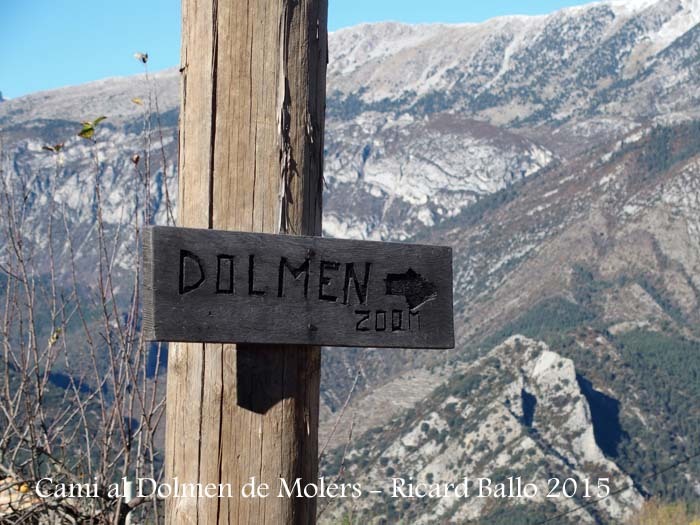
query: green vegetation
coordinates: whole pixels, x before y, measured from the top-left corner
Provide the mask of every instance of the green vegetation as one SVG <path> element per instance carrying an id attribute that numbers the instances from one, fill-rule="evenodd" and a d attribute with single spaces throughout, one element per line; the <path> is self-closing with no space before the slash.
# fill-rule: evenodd
<path id="1" fill-rule="evenodd" d="M 416 97 L 416 93 L 411 91 L 404 93 L 401 98 L 395 100 L 387 98 L 378 101 L 370 102 L 365 102 L 362 97 L 367 90 L 365 86 L 355 92 L 344 96 L 340 92 L 336 91 L 328 96 L 327 107 L 327 116 L 341 120 L 352 120 L 364 112 L 370 111 L 385 112 L 393 112 L 397 113 L 407 108 Z"/>
<path id="2" fill-rule="evenodd" d="M 634 151 L 641 152 L 636 161 L 638 175 L 637 182 L 647 182 L 666 172 L 675 164 L 686 160 L 700 153 L 700 121 L 693 121 L 669 127 L 658 125 L 653 128 L 646 139 L 626 145 L 610 159 L 615 160 L 621 156 Z"/>
<path id="3" fill-rule="evenodd" d="M 543 300 L 512 322 L 507 324 L 501 329 L 481 342 L 482 349 L 490 349 L 509 337 L 518 334 L 531 338 L 544 341 L 553 346 L 560 346 L 564 340 L 568 338 L 568 333 L 580 326 L 593 323 L 597 317 L 593 308 L 572 302 L 559 296 L 554 296 Z"/>
<path id="4" fill-rule="evenodd" d="M 700 434 L 700 343 L 670 331 L 664 333 L 638 329 L 615 336 L 603 334 L 612 341 L 619 355 L 619 361 L 611 360 L 608 351 L 600 354 L 584 351 L 576 345 L 562 346 L 556 350 L 575 361 L 577 371 L 597 385 L 603 385 L 620 400 L 620 440 L 615 461 L 635 481 L 635 486 L 645 494 L 659 497 L 664 501 L 684 500 L 694 502 L 700 500 L 685 475 L 686 471 L 696 477 L 700 474 L 700 443 L 697 438 Z M 643 410 L 645 419 L 641 420 L 628 405 L 632 403 Z"/>
<path id="5" fill-rule="evenodd" d="M 601 279 L 596 270 L 588 266 L 581 264 L 574 264 L 572 268 L 571 286 L 574 298 L 578 304 L 582 306 L 592 315 L 599 315 L 599 311 L 595 302 L 595 297 L 600 293 L 612 287 L 614 284 Z"/>
<path id="6" fill-rule="evenodd" d="M 667 315 L 677 322 L 683 324 L 685 321 L 685 317 L 682 311 L 674 302 L 665 291 L 657 279 L 653 279 L 649 276 L 641 275 L 636 278 L 636 281 L 652 298 L 662 309 Z"/>
<path id="7" fill-rule="evenodd" d="M 652 129 L 639 161 L 640 167 L 645 169 L 650 174 L 657 174 L 667 171 L 673 164 L 686 160 L 700 152 L 700 122 L 696 121 L 672 127 L 658 126 Z"/>

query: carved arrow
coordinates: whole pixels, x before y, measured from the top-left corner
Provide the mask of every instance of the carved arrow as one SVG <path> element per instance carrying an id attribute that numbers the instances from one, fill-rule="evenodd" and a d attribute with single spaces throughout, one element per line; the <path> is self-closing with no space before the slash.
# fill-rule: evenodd
<path id="1" fill-rule="evenodd" d="M 438 296 L 436 287 L 433 283 L 426 280 L 410 267 L 407 272 L 400 274 L 388 274 L 385 280 L 386 284 L 386 295 L 401 295 L 405 297 L 410 309 L 413 310 L 434 299 Z"/>

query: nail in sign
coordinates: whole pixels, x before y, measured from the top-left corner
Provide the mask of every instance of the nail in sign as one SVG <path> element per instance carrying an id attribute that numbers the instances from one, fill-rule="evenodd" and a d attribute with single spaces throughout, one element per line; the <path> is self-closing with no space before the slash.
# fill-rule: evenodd
<path id="1" fill-rule="evenodd" d="M 452 251 L 449 247 L 334 239 L 168 227 L 151 227 L 146 231 L 144 243 L 144 300 L 143 329 L 147 339 L 160 341 L 238 343 L 305 344 L 329 346 L 430 348 L 454 348 L 452 289 Z"/>

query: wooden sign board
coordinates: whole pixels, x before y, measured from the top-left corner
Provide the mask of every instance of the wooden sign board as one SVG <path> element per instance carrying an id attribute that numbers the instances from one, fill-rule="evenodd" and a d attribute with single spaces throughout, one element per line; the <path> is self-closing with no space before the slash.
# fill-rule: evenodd
<path id="1" fill-rule="evenodd" d="M 433 246 L 168 227 L 151 227 L 146 232 L 144 242 L 144 297 L 143 332 L 149 340 L 187 342 L 302 344 L 332 346 L 426 348 L 454 348 L 452 288 L 452 250 L 448 247 Z"/>

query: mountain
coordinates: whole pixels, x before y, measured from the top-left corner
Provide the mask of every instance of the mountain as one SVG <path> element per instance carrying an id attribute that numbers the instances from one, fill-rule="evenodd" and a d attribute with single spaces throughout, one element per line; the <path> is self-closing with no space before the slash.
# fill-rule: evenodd
<path id="1" fill-rule="evenodd" d="M 501 17 L 483 23 L 453 26 L 380 24 L 338 31 L 330 45 L 334 59 L 329 71 L 330 93 L 343 109 L 357 111 L 388 106 L 396 109 L 415 108 L 431 113 L 447 109 L 460 111 L 492 123 L 531 127 L 546 124 L 559 126 L 572 120 L 585 121 L 589 125 L 569 130 L 584 139 L 593 124 L 613 130 L 624 124 L 670 112 L 689 110 L 698 88 L 684 84 L 698 73 L 691 67 L 695 55 L 699 5 L 695 0 L 634 1 L 604 2 L 561 10 L 551 15 L 536 17 Z M 614 116 L 623 121 L 616 123 L 605 118 Z"/>
<path id="2" fill-rule="evenodd" d="M 403 232 L 388 232 L 378 223 L 394 216 L 412 229 L 420 221 L 427 227 L 459 212 L 477 196 L 490 193 L 559 159 L 628 133 L 646 121 L 696 118 L 698 114 L 697 62 L 700 3 L 693 1 L 602 3 L 562 10 L 546 17 L 500 17 L 481 24 L 411 26 L 389 23 L 360 26 L 336 32 L 330 42 L 329 89 L 329 179 L 335 183 L 328 195 L 331 206 L 337 194 L 343 203 L 349 194 L 362 199 L 363 209 L 378 209 L 351 222 L 372 235 L 400 237 Z M 335 234 L 339 220 L 331 210 L 325 223 Z M 401 210 L 407 204 L 416 211 L 407 214 Z M 372 205 L 379 197 L 385 206 Z"/>
<path id="3" fill-rule="evenodd" d="M 699 2 L 674 0 L 653 2 L 613 2 L 566 9 L 548 16 L 498 18 L 481 24 L 412 26 L 390 23 L 358 26 L 331 34 L 326 170 L 328 186 L 325 223 L 327 234 L 399 239 L 408 238 L 416 227 L 430 226 L 457 214 L 481 195 L 490 194 L 572 153 L 621 136 L 648 122 L 696 118 L 698 109 L 697 31 Z M 20 142 L 33 151 L 46 142 L 62 141 L 74 136 L 67 124 L 107 114 L 110 145 L 103 145 L 105 158 L 114 158 L 117 152 L 144 149 L 142 130 L 146 106 L 130 102 L 135 96 L 146 101 L 157 93 L 166 142 L 174 138 L 178 97 L 176 70 L 154 75 L 105 80 L 78 87 L 45 92 L 9 101 L 0 114 L 0 122 L 10 143 Z M 128 157 L 114 169 L 120 174 L 128 171 Z M 119 193 L 124 186 L 121 182 L 105 191 Z M 114 195 L 113 202 L 124 202 L 123 195 Z"/>
<path id="4" fill-rule="evenodd" d="M 516 501 L 387 500 L 377 494 L 359 503 L 336 501 L 322 514 L 322 521 L 462 523 L 468 519 L 507 524 L 517 509 L 522 522 L 615 523 L 632 514 L 644 498 L 695 501 L 700 500 L 700 330 L 700 0 L 636 0 L 599 2 L 536 17 L 508 16 L 477 24 L 414 26 L 390 23 L 357 26 L 330 34 L 324 221 L 325 235 L 449 244 L 454 248 L 456 348 L 452 351 L 431 351 L 334 349 L 324 352 L 321 443 L 326 443 L 323 472 L 374 488 L 396 475 L 444 483 L 463 476 L 505 478 L 511 472 L 546 484 L 547 476 L 590 480 L 610 477 L 611 488 L 631 487 L 559 519 L 559 515 L 587 502 L 579 490 L 574 498 Z M 67 229 L 76 241 L 78 273 L 95 271 L 95 155 L 99 158 L 105 231 L 116 236 L 123 220 L 146 206 L 156 222 L 165 223 L 177 210 L 169 210 L 168 197 L 176 195 L 177 70 L 115 79 L 8 100 L 0 106 L 0 137 L 10 174 L 23 182 L 26 232 L 38 261 L 47 250 L 47 209 L 63 208 Z M 101 117 L 96 146 L 76 137 L 81 122 Z M 127 273 L 134 261 L 134 247 L 121 247 L 114 256 L 114 271 Z M 150 189 L 147 203 L 134 199 L 144 184 Z M 65 243 L 64 233 L 53 233 L 56 245 Z M 63 143 L 58 154 L 42 148 Z"/>
<path id="5" fill-rule="evenodd" d="M 506 351 L 511 367 L 533 360 L 529 347 L 489 349 L 516 333 L 544 341 L 562 358 L 571 360 L 579 394 L 585 396 L 597 446 L 620 471 L 631 479 L 633 488 L 646 497 L 657 495 L 670 499 L 697 500 L 700 494 L 697 437 L 700 433 L 699 395 L 700 351 L 698 332 L 700 247 L 699 226 L 700 125 L 696 122 L 667 128 L 652 127 L 644 133 L 534 176 L 526 182 L 485 198 L 455 218 L 417 236 L 421 242 L 448 242 L 455 247 L 456 324 L 461 345 L 451 352 L 419 355 L 382 387 L 366 389 L 338 425 L 336 448 L 344 452 L 348 435 L 358 436 L 347 449 L 345 458 L 366 457 L 364 465 L 346 461 L 347 477 L 370 475 L 401 433 L 410 433 L 422 425 L 430 407 L 444 419 L 448 395 L 461 399 L 507 403 L 508 389 L 500 386 L 485 396 L 480 393 L 456 395 L 450 385 L 459 384 L 461 375 L 477 359 L 476 375 L 483 375 L 488 356 Z M 454 478 L 455 470 L 424 470 L 425 457 L 408 455 L 392 470 L 424 480 L 428 473 L 441 480 Z M 537 523 L 565 512 L 569 501 L 552 502 L 534 510 L 528 505 L 519 523 Z M 401 508 L 388 504 L 360 514 L 360 521 L 377 512 L 392 523 L 394 514 L 406 520 L 417 519 L 415 507 Z M 444 462 L 454 456 L 448 443 L 464 438 L 461 428 L 450 428 L 429 462 Z M 504 449 L 495 434 L 485 442 L 492 456 L 486 455 L 476 470 L 486 477 Z M 541 480 L 543 472 L 562 472 L 539 460 L 534 471 L 515 468 Z M 503 508 L 490 508 L 487 523 L 508 523 Z M 493 361 L 489 371 L 511 381 L 511 369 Z M 589 515 L 594 522 L 618 522 L 626 515 L 623 507 L 620 515 Z M 579 469 L 578 479 L 594 479 L 597 467 L 590 465 Z M 446 511 L 445 522 L 461 523 L 462 511 Z M 552 435 L 545 421 L 533 419 L 532 429 Z M 486 416 L 476 414 L 467 422 L 478 426 Z M 559 455 L 576 465 L 575 451 Z M 363 415 L 376 406 L 381 418 Z M 331 459 L 328 470 L 342 473 Z M 336 515 L 344 515 L 352 509 L 343 506 Z M 529 426 L 522 421 L 517 431 L 525 432 Z M 529 393 L 540 406 L 540 394 Z M 425 368 L 423 373 L 410 369 L 417 365 Z"/>
<path id="6" fill-rule="evenodd" d="M 527 519 L 545 520 L 553 508 L 564 514 L 583 504 L 592 503 L 573 516 L 575 524 L 618 521 L 641 504 L 642 498 L 629 477 L 607 457 L 597 442 L 588 395 L 605 396 L 590 389 L 590 384 L 578 375 L 573 362 L 552 351 L 544 344 L 515 335 L 472 363 L 461 362 L 442 367 L 439 373 L 446 379 L 415 409 L 391 420 L 359 440 L 344 460 L 336 455 L 325 469 L 336 474 L 344 461 L 341 479 L 360 483 L 369 490 L 382 490 L 383 494 L 356 500 L 352 510 L 353 517 L 359 524 L 371 521 L 430 523 L 461 523 L 480 518 L 491 524 L 500 513 L 498 502 L 488 497 L 503 482 L 507 488 L 507 498 L 522 503 L 501 516 L 502 523 L 525 523 Z M 423 483 L 422 492 L 443 496 L 397 499 L 398 489 L 408 496 L 410 484 Z M 347 509 L 330 504 L 323 512 L 330 523 L 340 521 Z M 450 490 L 448 484 L 459 486 L 466 479 L 468 493 Z M 520 483 L 511 479 L 535 480 L 529 489 L 524 488 L 525 480 Z M 612 436 L 609 446 L 614 448 L 620 435 Z M 577 496 L 566 499 L 561 490 Z M 612 496 L 598 501 L 609 492 Z"/>

